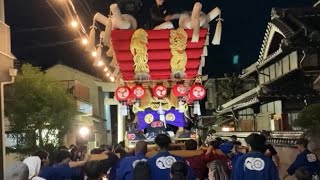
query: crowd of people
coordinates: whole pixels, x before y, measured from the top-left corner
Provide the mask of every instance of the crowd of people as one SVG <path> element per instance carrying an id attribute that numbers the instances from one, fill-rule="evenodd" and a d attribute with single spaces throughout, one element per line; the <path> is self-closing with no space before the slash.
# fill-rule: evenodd
<path id="1" fill-rule="evenodd" d="M 170 137 L 164 134 L 156 135 L 155 142 L 158 148 L 157 153 L 149 158 L 147 156 L 148 149 L 146 141 L 138 141 L 133 152 L 126 152 L 121 145 L 110 146 L 102 145 L 98 148 L 92 149 L 89 154 L 84 149 L 73 145 L 69 148 L 62 146 L 56 153 L 50 154 L 42 149 L 36 152 L 31 156 L 26 158 L 23 162 L 19 162 L 11 166 L 6 173 L 6 180 L 111 180 L 190 180 L 197 179 L 202 180 L 206 179 L 213 180 L 259 180 L 276 180 L 280 179 L 278 171 L 280 161 L 276 151 L 271 144 L 266 144 L 266 133 L 257 134 L 252 132 L 245 140 L 248 147 L 242 145 L 234 134 L 230 140 L 224 140 L 220 138 L 216 138 L 208 144 L 199 146 L 195 140 L 191 139 L 185 142 L 185 151 L 191 151 L 198 150 L 203 154 L 185 158 L 174 155 L 170 152 L 170 145 L 171 141 Z M 298 180 L 309 180 L 316 179 L 320 171 L 320 163 L 316 155 L 307 149 L 308 140 L 302 138 L 297 140 L 297 145 L 300 152 L 293 164 L 288 168 L 287 173 L 283 178 L 284 179 L 288 176 L 294 176 Z M 92 157 L 96 155 L 104 155 L 105 158 L 98 160 Z M 54 156 L 54 162 L 49 163 L 50 156 Z"/>

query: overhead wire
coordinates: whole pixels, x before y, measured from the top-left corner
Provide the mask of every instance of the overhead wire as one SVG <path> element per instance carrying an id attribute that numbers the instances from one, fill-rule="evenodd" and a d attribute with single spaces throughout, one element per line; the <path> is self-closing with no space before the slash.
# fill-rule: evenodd
<path id="1" fill-rule="evenodd" d="M 39 48 L 54 47 L 61 45 L 63 45 L 73 43 L 79 41 L 79 39 L 73 39 L 75 40 L 63 41 L 59 41 L 51 43 L 46 44 L 42 44 L 31 46 L 27 47 L 29 46 L 24 47 L 27 49 Z"/>
<path id="2" fill-rule="evenodd" d="M 46 0 L 47 3 L 54 12 L 65 25 L 66 23 L 64 20 L 52 5 L 49 1 L 50 0 Z"/>
<path id="3" fill-rule="evenodd" d="M 68 26 L 65 25 L 61 25 L 57 26 L 53 26 L 41 27 L 34 28 L 18 29 L 12 29 L 13 34 L 14 33 L 27 32 L 29 32 L 43 30 L 58 29 L 64 28 Z"/>

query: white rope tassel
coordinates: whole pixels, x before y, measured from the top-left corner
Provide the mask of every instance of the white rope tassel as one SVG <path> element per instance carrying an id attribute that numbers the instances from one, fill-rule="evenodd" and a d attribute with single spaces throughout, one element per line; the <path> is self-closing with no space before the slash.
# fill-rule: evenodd
<path id="1" fill-rule="evenodd" d="M 184 113 L 184 105 L 183 101 L 180 100 L 179 103 L 179 113 Z"/>
<path id="2" fill-rule="evenodd" d="M 206 57 L 208 54 L 207 46 L 205 46 L 204 45 L 203 50 L 202 56 Z"/>
<path id="3" fill-rule="evenodd" d="M 202 7 L 202 4 L 198 2 L 194 5 L 191 16 L 191 27 L 193 30 L 193 32 L 191 42 L 197 42 L 199 41 L 200 27 L 200 15 Z"/>
<path id="4" fill-rule="evenodd" d="M 215 45 L 220 45 L 221 38 L 222 32 L 222 22 L 220 22 L 224 20 L 219 17 L 217 20 L 217 23 L 215 31 L 214 37 L 212 41 L 212 44 Z"/>
<path id="5" fill-rule="evenodd" d="M 127 116 L 128 114 L 127 106 L 124 104 L 123 105 L 122 103 L 120 112 L 122 116 Z"/>
<path id="6" fill-rule="evenodd" d="M 105 29 L 105 33 L 102 41 L 107 47 L 110 47 L 110 42 L 111 38 L 110 35 L 111 37 L 112 26 L 112 22 L 110 18 L 108 18 Z"/>
<path id="7" fill-rule="evenodd" d="M 200 66 L 203 67 L 205 67 L 205 57 L 203 56 L 201 56 Z"/>
<path id="8" fill-rule="evenodd" d="M 95 38 L 96 34 L 95 30 L 96 28 L 94 24 L 89 28 L 91 29 L 89 33 L 89 43 L 87 47 L 86 51 L 93 51 L 95 47 L 95 40 L 96 36 Z"/>
<path id="9" fill-rule="evenodd" d="M 166 125 L 165 114 L 164 116 L 165 113 L 162 108 L 162 104 L 160 102 L 160 106 L 158 111 L 160 122 L 161 120 L 164 124 L 165 128 L 168 127 Z"/>
<path id="10" fill-rule="evenodd" d="M 194 106 L 194 112 L 193 110 L 194 114 L 201 115 L 201 111 L 199 101 L 195 101 Z"/>
<path id="11" fill-rule="evenodd" d="M 98 66 L 99 61 L 101 60 L 102 52 L 102 46 L 103 45 L 99 44 L 96 53 L 97 51 L 97 56 L 96 57 L 93 65 L 96 66 Z"/>
<path id="12" fill-rule="evenodd" d="M 209 35 L 210 35 L 209 32 L 209 27 L 208 30 L 208 34 L 206 36 L 205 44 L 203 45 L 208 46 L 209 44 L 209 38 L 210 40 Z"/>

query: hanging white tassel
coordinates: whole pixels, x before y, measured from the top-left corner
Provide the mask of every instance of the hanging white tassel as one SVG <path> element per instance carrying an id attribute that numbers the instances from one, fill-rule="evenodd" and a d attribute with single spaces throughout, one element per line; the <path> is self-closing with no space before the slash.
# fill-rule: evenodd
<path id="1" fill-rule="evenodd" d="M 180 100 L 178 103 L 179 105 L 179 113 L 184 113 L 184 109 L 185 111 L 184 106 L 184 102 Z"/>
<path id="2" fill-rule="evenodd" d="M 96 53 L 97 51 L 97 56 L 96 57 L 93 65 L 95 66 L 99 66 L 98 63 L 99 65 L 99 61 L 101 61 L 102 50 L 102 46 L 103 45 L 99 44 Z"/>
<path id="3" fill-rule="evenodd" d="M 208 46 L 209 44 L 210 35 L 208 31 L 208 34 L 206 36 L 205 44 L 203 45 Z M 209 31 L 209 27 L 208 30 Z"/>
<path id="4" fill-rule="evenodd" d="M 203 67 L 205 67 L 205 57 L 203 56 L 201 56 L 200 66 Z"/>
<path id="5" fill-rule="evenodd" d="M 110 47 L 111 31 L 112 31 L 112 22 L 110 18 L 109 17 L 106 24 L 104 36 L 102 42 L 108 47 Z"/>
<path id="6" fill-rule="evenodd" d="M 128 114 L 127 105 L 123 104 L 121 106 L 120 112 L 122 116 L 127 116 Z"/>
<path id="7" fill-rule="evenodd" d="M 89 35 L 89 41 L 86 51 L 93 51 L 93 50 L 95 47 L 95 38 L 96 34 L 95 30 L 96 28 L 94 24 L 96 23 L 94 22 L 92 26 L 89 28 L 91 29 Z"/>
<path id="8" fill-rule="evenodd" d="M 193 110 L 194 114 L 201 115 L 201 111 L 199 101 L 195 101 L 194 106 L 194 112 Z"/>
<path id="9" fill-rule="evenodd" d="M 199 66 L 198 71 L 198 75 L 202 75 L 202 66 Z"/>
<path id="10" fill-rule="evenodd" d="M 206 45 L 203 47 L 203 51 L 202 56 L 207 56 L 208 54 L 207 47 Z"/>
<path id="11" fill-rule="evenodd" d="M 221 38 L 222 32 L 222 22 L 220 22 L 224 20 L 219 17 L 217 20 L 217 23 L 215 31 L 214 37 L 212 41 L 212 44 L 215 45 L 220 45 Z"/>
<path id="12" fill-rule="evenodd" d="M 106 52 L 107 57 L 113 57 L 114 53 L 114 51 L 111 45 L 108 50 Z"/>
<path id="13" fill-rule="evenodd" d="M 164 116 L 165 113 L 162 108 L 162 104 L 160 102 L 160 106 L 158 111 L 160 122 L 161 120 L 164 124 L 164 125 L 166 129 L 166 125 L 165 114 Z"/>

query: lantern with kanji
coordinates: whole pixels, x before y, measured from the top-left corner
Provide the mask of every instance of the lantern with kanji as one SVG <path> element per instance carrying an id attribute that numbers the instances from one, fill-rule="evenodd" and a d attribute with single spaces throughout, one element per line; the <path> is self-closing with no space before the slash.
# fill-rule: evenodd
<path id="1" fill-rule="evenodd" d="M 194 101 L 194 114 L 201 115 L 200 105 L 199 100 L 203 99 L 205 97 L 206 93 L 206 91 L 203 85 L 199 84 L 195 84 L 191 86 L 190 91 L 190 99 Z"/>
<path id="2" fill-rule="evenodd" d="M 120 112 L 122 116 L 127 116 L 128 114 L 128 110 L 127 103 L 131 95 L 131 89 L 128 87 L 124 86 L 122 87 L 118 87 L 115 92 L 115 96 L 116 98 L 121 104 Z"/>
<path id="3" fill-rule="evenodd" d="M 141 85 L 137 85 L 133 87 L 132 90 L 132 94 L 135 99 L 136 99 L 136 103 L 139 104 L 140 100 L 145 96 L 145 90 Z"/>
<path id="4" fill-rule="evenodd" d="M 183 97 L 187 95 L 188 94 L 188 90 L 186 86 L 183 84 L 177 84 L 173 86 L 172 89 L 173 94 L 178 97 L 179 101 L 178 104 L 179 102 L 179 112 L 182 113 L 184 112 L 184 102 L 182 101 Z"/>

